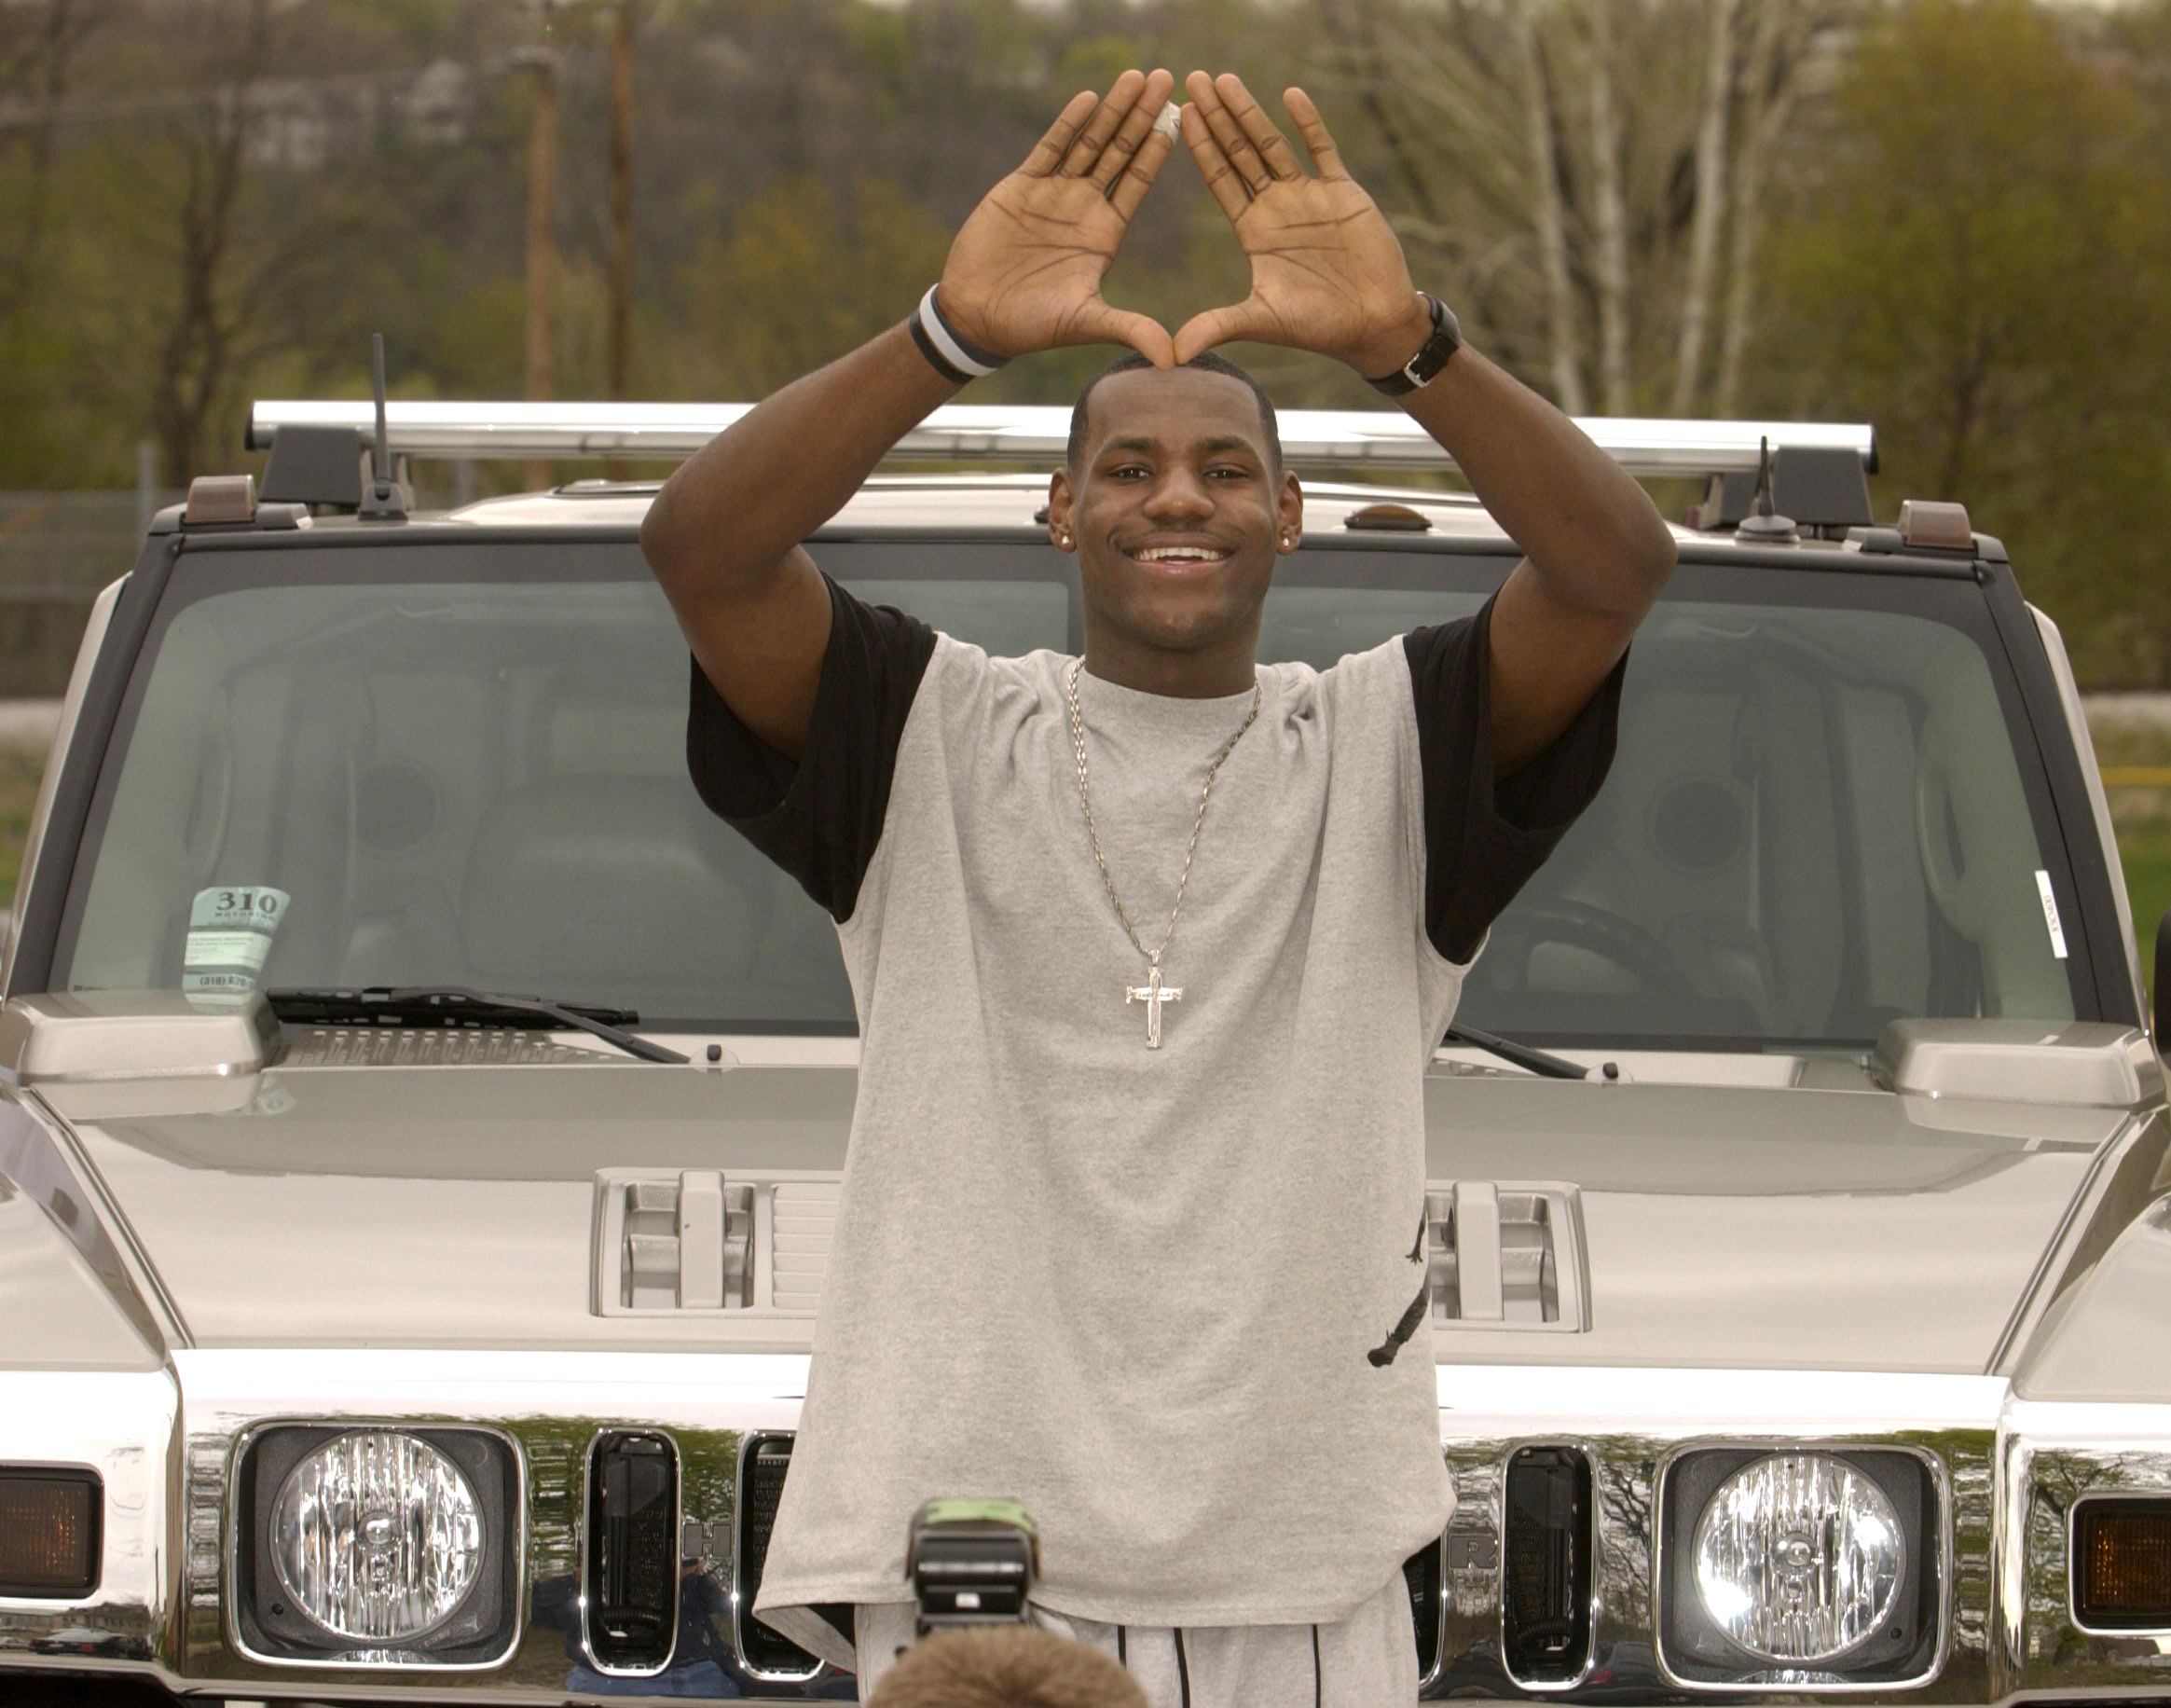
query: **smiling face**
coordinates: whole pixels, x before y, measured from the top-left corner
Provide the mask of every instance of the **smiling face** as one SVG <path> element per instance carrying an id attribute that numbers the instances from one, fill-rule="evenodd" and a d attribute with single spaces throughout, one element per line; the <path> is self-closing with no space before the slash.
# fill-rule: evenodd
<path id="1" fill-rule="evenodd" d="M 1241 692 L 1251 683 L 1261 610 L 1277 555 L 1293 549 L 1301 525 L 1301 494 L 1294 475 L 1273 465 L 1257 401 L 1243 379 L 1208 370 L 1140 368 L 1107 375 L 1092 389 L 1085 440 L 1077 465 L 1052 476 L 1049 531 L 1059 547 L 1079 553 L 1088 668 L 1099 677 L 1149 692 L 1197 696 Z"/>

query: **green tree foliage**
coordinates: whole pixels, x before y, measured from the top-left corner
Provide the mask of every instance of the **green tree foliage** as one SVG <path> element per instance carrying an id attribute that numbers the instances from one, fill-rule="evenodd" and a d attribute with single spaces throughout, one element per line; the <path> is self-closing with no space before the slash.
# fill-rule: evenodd
<path id="1" fill-rule="evenodd" d="M 950 233 L 1072 93 L 1131 63 L 1236 69 L 1262 91 L 1301 81 L 1319 96 L 1352 167 L 1400 225 L 1422 282 L 1454 297 L 1474 341 L 1549 393 L 1570 373 L 1587 403 L 1871 419 L 1885 448 L 1880 510 L 1909 495 L 1957 497 L 2015 547 L 2028 589 L 2065 625 L 2085 678 L 2139 685 L 2171 683 L 2159 542 L 2171 537 L 2171 0 L 2103 10 L 2037 0 L 636 0 L 634 394 L 660 398 L 756 396 L 900 318 L 940 269 Z M 364 392 L 369 331 L 386 332 L 398 394 L 509 398 L 521 391 L 527 157 L 538 52 L 551 57 L 558 93 L 555 372 L 560 396 L 601 396 L 608 378 L 610 14 L 599 0 L 7 0 L 0 76 L 0 487 L 130 484 L 141 438 L 158 443 L 166 479 L 244 465 L 239 430 L 250 397 Z M 1106 287 L 1110 300 L 1175 323 L 1244 292 L 1244 263 L 1187 160 L 1176 158 L 1134 227 Z M 1358 380 L 1317 360 L 1248 346 L 1234 351 L 1287 406 L 1375 406 Z M 972 391 L 981 401 L 1064 402 L 1113 351 L 1079 349 L 1016 364 Z M 1531 154 L 1540 133 L 1553 145 L 1554 267 Z M 1593 93 L 1609 65 L 1606 122 Z"/>
<path id="2" fill-rule="evenodd" d="M 813 174 L 796 173 L 781 177 L 715 227 L 690 262 L 679 296 L 694 352 L 687 377 L 697 395 L 759 398 L 900 320 L 900 296 L 916 280 L 921 289 L 940 276 L 951 233 L 882 179 L 862 178 L 844 199 Z"/>
<path id="3" fill-rule="evenodd" d="M 1766 346 L 1767 392 L 1806 413 L 1873 420 L 1880 430 L 1883 508 L 1907 496 L 1963 501 L 1979 528 L 2009 538 L 2031 597 L 2059 617 L 2083 679 L 2146 684 L 2171 674 L 2162 559 L 2171 530 L 2171 440 L 2163 430 L 2171 392 L 2171 276 L 2165 269 L 2171 185 L 2161 125 L 2142 93 L 2136 57 L 2080 33 L 2088 23 L 2017 0 L 1917 0 L 1886 7 L 1867 28 L 1837 96 L 1828 144 L 1806 161 L 1796 213 L 1775 233 L 1767 265 L 1778 301 Z"/>

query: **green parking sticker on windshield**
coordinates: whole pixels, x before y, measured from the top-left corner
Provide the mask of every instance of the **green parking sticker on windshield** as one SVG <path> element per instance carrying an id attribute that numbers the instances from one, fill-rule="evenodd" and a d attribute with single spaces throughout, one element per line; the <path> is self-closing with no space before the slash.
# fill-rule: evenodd
<path id="1" fill-rule="evenodd" d="M 213 887 L 198 892 L 192 906 L 185 954 L 182 989 L 188 995 L 241 999 L 255 989 L 257 978 L 292 898 L 285 891 L 263 886 Z"/>

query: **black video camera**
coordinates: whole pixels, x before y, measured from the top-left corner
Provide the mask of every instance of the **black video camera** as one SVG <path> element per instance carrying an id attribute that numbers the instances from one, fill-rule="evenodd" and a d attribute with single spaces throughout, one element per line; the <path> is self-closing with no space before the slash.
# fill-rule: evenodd
<path id="1" fill-rule="evenodd" d="M 928 1501 L 914 1515 L 908 1535 L 906 1568 L 917 1604 L 916 1635 L 923 1637 L 941 1630 L 1027 1622 L 1027 1605 L 1039 1566 L 1037 1531 L 1027 1510 L 1015 1500 L 951 1498 Z"/>

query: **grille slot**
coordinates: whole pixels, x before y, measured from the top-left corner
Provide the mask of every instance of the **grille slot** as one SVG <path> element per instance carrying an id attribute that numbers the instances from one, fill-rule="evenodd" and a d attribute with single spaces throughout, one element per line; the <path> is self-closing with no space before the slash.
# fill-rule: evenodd
<path id="1" fill-rule="evenodd" d="M 1589 1659 L 1591 1637 L 1592 1474 L 1587 1458 L 1579 1451 L 1562 1447 L 1537 1447 L 1519 1450 L 1509 1461 L 1504 1490 L 1502 1571 L 1502 1624 L 1504 1658 L 1509 1676 L 1518 1684 L 1563 1684 L 1579 1679 Z"/>
<path id="2" fill-rule="evenodd" d="M 750 1676 L 764 1680 L 805 1680 L 822 1671 L 821 1660 L 759 1621 L 750 1611 L 759 1591 L 790 1458 L 793 1438 L 790 1432 L 761 1432 L 749 1435 L 742 1443 L 738 1468 L 734 1578 L 735 1629 L 740 1660 Z M 850 1605 L 823 1605 L 815 1610 L 849 1642 L 856 1625 Z"/>
<path id="3" fill-rule="evenodd" d="M 584 1614 L 588 1647 L 601 1671 L 654 1674 L 667 1665 L 675 1642 L 679 1603 L 680 1507 L 678 1454 L 669 1439 L 653 1433 L 612 1431 L 598 1439 L 592 1452 L 589 1480 Z"/>
<path id="4" fill-rule="evenodd" d="M 1406 1560 L 1403 1569 L 1409 1596 L 1421 1687 L 1436 1679 L 1440 1664 L 1444 1611 L 1442 1542 L 1436 1540 Z"/>

